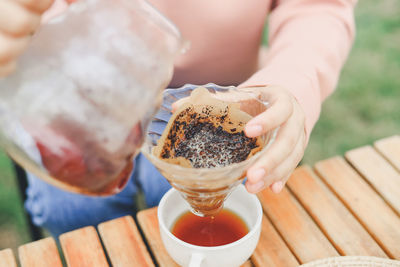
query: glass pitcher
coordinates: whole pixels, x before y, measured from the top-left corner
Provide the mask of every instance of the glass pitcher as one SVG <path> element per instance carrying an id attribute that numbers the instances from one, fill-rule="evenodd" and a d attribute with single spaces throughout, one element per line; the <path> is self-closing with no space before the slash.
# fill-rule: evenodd
<path id="1" fill-rule="evenodd" d="M 17 162 L 25 168 L 47 182 L 70 191 L 94 195 L 108 195 L 120 192 L 126 183 L 132 170 L 132 159 L 138 152 L 144 140 L 144 134 L 151 119 L 161 103 L 163 90 L 168 84 L 172 76 L 174 59 L 183 48 L 183 43 L 177 28 L 144 0 L 84 0 L 72 4 L 66 12 L 41 27 L 34 37 L 27 51 L 20 59 L 18 71 L 9 77 L 0 80 L 0 142 L 5 151 Z"/>

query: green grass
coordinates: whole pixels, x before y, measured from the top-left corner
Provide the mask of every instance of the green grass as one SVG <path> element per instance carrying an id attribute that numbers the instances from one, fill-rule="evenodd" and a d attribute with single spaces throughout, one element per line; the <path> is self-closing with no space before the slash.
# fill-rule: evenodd
<path id="1" fill-rule="evenodd" d="M 19 245 L 29 241 L 22 201 L 19 195 L 14 172 L 9 159 L 4 153 L 0 153 L 0 250 L 9 247 L 14 249 Z"/>
<path id="2" fill-rule="evenodd" d="M 312 164 L 319 160 L 336 155 L 342 155 L 349 149 L 369 144 L 378 139 L 395 134 L 400 134 L 400 7 L 400 1 L 396 0 L 375 1 L 371 0 L 359 1 L 356 13 L 357 34 L 353 49 L 343 70 L 337 90 L 323 105 L 321 116 L 312 133 L 309 145 L 306 151 L 303 162 L 308 164 Z"/>
<path id="3" fill-rule="evenodd" d="M 356 12 L 357 32 L 356 40 L 348 61 L 343 70 L 337 90 L 324 104 L 321 116 L 312 134 L 303 162 L 308 164 L 312 164 L 319 160 L 342 154 L 350 149 L 369 144 L 378 139 L 400 133 L 400 0 L 361 0 L 358 5 Z M 14 248 L 28 240 L 22 207 L 9 160 L 4 154 L 0 154 L 0 248 L 10 247 Z"/>

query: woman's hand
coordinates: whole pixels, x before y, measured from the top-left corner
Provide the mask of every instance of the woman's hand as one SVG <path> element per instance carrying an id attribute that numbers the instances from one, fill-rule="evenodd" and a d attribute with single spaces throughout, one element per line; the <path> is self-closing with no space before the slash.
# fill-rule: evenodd
<path id="1" fill-rule="evenodd" d="M 261 100 L 269 102 L 269 108 L 264 112 L 253 118 L 246 124 L 245 133 L 248 137 L 257 137 L 277 127 L 280 127 L 276 139 L 270 147 L 257 161 L 247 172 L 247 177 L 246 188 L 251 193 L 256 193 L 269 186 L 273 192 L 278 193 L 281 191 L 291 174 L 303 156 L 307 141 L 304 124 L 305 118 L 303 110 L 291 93 L 284 88 L 277 86 L 264 86 L 260 87 L 240 88 L 243 90 L 254 92 L 258 94 Z"/>
<path id="2" fill-rule="evenodd" d="M 41 14 L 50 7 L 54 0 L 0 0 L 0 77 L 3 77 L 13 72 L 16 66 L 16 59 L 26 48 L 33 33 L 39 27 L 41 19 Z"/>
<path id="3" fill-rule="evenodd" d="M 275 140 L 272 144 L 257 161 L 247 172 L 247 177 L 246 188 L 251 193 L 257 193 L 269 185 L 273 192 L 278 193 L 281 191 L 291 174 L 303 156 L 306 145 L 305 120 L 304 112 L 292 94 L 284 88 L 279 86 L 259 86 L 255 87 L 243 87 L 239 89 L 256 94 L 259 99 L 270 104 L 266 111 L 253 118 L 246 124 L 245 133 L 248 137 L 257 137 L 274 129 L 279 127 L 278 133 Z M 252 109 L 252 101 L 246 101 L 251 98 L 243 99 L 243 95 L 228 94 L 219 94 L 214 95 L 221 100 L 236 102 L 247 103 L 242 108 Z M 172 112 L 189 99 L 187 97 L 177 100 L 172 106 Z"/>

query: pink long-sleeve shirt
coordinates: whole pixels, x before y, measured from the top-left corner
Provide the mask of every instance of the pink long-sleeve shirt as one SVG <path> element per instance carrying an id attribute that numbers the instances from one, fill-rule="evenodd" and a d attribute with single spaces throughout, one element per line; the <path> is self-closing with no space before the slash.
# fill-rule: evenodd
<path id="1" fill-rule="evenodd" d="M 287 88 L 295 97 L 303 108 L 306 119 L 305 125 L 308 136 L 319 117 L 322 102 L 333 92 L 337 84 L 340 72 L 350 50 L 355 32 L 353 10 L 357 0 L 220 0 L 216 1 L 180 0 L 149 0 L 152 4 L 177 25 L 185 39 L 191 42 L 191 49 L 177 59 L 173 78 L 170 87 L 177 87 L 186 83 L 203 84 L 210 82 L 222 85 L 237 85 L 244 86 L 276 84 Z M 267 52 L 260 55 L 260 48 L 263 28 L 268 15 L 269 45 Z M 59 0 L 51 12 L 63 6 Z"/>

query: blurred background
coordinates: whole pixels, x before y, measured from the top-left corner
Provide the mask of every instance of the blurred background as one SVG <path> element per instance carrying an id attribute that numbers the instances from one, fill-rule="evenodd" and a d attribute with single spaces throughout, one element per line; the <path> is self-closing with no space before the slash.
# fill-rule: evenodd
<path id="1" fill-rule="evenodd" d="M 358 3 L 356 10 L 357 35 L 354 46 L 347 62 L 343 70 L 337 90 L 323 105 L 321 117 L 313 132 L 302 163 L 312 165 L 317 161 L 337 155 L 342 155 L 347 151 L 353 148 L 369 144 L 378 139 L 400 133 L 400 0 L 363 0 Z M 4 248 L 16 248 L 20 245 L 30 241 L 22 203 L 17 187 L 14 170 L 8 158 L 4 153 L 0 152 L 0 250 Z"/>

